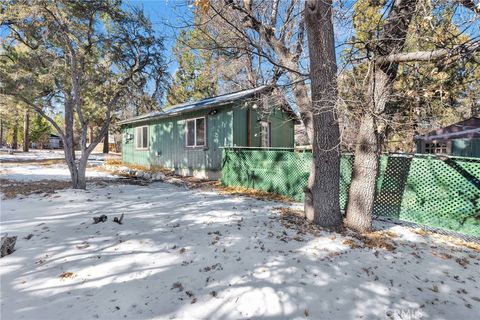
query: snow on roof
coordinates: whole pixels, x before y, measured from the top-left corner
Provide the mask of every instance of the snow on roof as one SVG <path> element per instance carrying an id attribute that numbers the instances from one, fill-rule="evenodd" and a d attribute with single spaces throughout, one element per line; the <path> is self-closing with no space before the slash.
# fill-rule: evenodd
<path id="1" fill-rule="evenodd" d="M 119 122 L 119 124 L 125 124 L 139 122 L 147 120 L 170 117 L 193 111 L 201 110 L 213 107 L 225 106 L 235 101 L 250 98 L 257 94 L 265 92 L 270 87 L 266 86 L 262 86 L 256 88 L 235 92 L 217 96 L 203 99 L 195 102 L 190 102 L 176 105 L 166 110 L 150 112 L 139 116 L 124 120 Z"/>

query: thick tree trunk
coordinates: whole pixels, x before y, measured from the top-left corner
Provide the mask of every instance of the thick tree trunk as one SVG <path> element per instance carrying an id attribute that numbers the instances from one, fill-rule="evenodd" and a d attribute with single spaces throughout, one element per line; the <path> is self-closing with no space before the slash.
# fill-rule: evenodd
<path id="1" fill-rule="evenodd" d="M 375 118 L 370 112 L 362 117 L 358 135 L 352 174 L 352 179 L 349 190 L 345 223 L 348 227 L 360 232 L 364 232 L 371 228 L 372 219 L 371 214 L 374 205 L 375 195 L 376 180 L 378 173 L 378 160 L 379 156 L 378 143 Z"/>
<path id="2" fill-rule="evenodd" d="M 104 138 L 103 143 L 103 152 L 104 154 L 108 154 L 109 152 L 109 138 L 108 129 L 107 131 Z"/>
<path id="3" fill-rule="evenodd" d="M 18 147 L 18 119 L 16 119 L 14 123 L 12 135 L 12 149 L 16 150 Z"/>
<path id="4" fill-rule="evenodd" d="M 79 185 L 79 171 L 75 159 L 74 136 L 74 117 L 73 106 L 71 101 L 68 97 L 65 103 L 65 112 L 64 116 L 65 120 L 65 136 L 64 147 L 65 159 L 71 175 L 72 184 L 72 188 L 77 189 L 85 189 L 85 186 L 82 187 L 81 182 Z"/>
<path id="5" fill-rule="evenodd" d="M 74 189 L 86 189 L 86 169 L 88 162 L 88 158 L 91 153 L 83 152 L 78 160 L 76 160 L 71 156 L 72 152 L 68 152 L 65 148 L 65 159 L 71 175 L 72 187 Z"/>
<path id="6" fill-rule="evenodd" d="M 79 162 L 78 167 L 77 186 L 78 189 L 86 189 L 86 168 L 88 160 L 88 156 L 90 156 L 86 154 L 82 154 L 82 156 Z"/>
<path id="7" fill-rule="evenodd" d="M 383 135 L 379 132 L 385 130 L 386 123 L 380 129 L 376 122 L 378 118 L 389 119 L 394 111 L 386 109 L 387 103 L 391 95 L 399 64 L 395 62 L 382 61 L 382 57 L 386 57 L 402 51 L 405 44 L 407 32 L 418 2 L 418 0 L 396 0 L 393 5 L 380 33 L 380 42 L 376 49 L 377 53 L 376 60 L 372 62 L 371 66 L 368 92 L 369 98 L 369 105 L 362 118 L 357 138 L 357 143 L 353 168 L 352 182 L 349 189 L 349 195 L 346 216 L 346 226 L 361 232 L 371 229 L 372 213 L 375 197 L 376 179 L 378 175 L 379 161 Z"/>
<path id="8" fill-rule="evenodd" d="M 305 19 L 308 38 L 310 58 L 310 73 L 312 93 L 312 105 L 311 114 L 313 133 L 312 145 L 313 149 L 313 161 L 308 186 L 306 191 L 305 212 L 307 219 L 311 220 L 320 226 L 335 229 L 341 227 L 342 223 L 339 202 L 339 188 L 340 166 L 339 141 L 340 136 L 335 107 L 336 101 L 336 66 L 333 25 L 332 20 L 332 0 L 307 0 L 305 7 Z"/>
<path id="9" fill-rule="evenodd" d="M 29 150 L 29 114 L 28 110 L 25 110 L 24 115 L 24 141 L 23 150 L 24 152 L 28 152 Z"/>
<path id="10" fill-rule="evenodd" d="M 89 143 L 92 143 L 94 139 L 94 129 L 92 125 L 89 129 Z"/>
<path id="11" fill-rule="evenodd" d="M 365 113 L 361 119 L 360 126 L 357 137 L 357 143 L 355 151 L 354 162 L 352 170 L 352 181 L 350 185 L 349 192 L 345 223 L 350 228 L 360 232 L 368 231 L 371 227 L 372 219 L 372 212 L 375 200 L 376 180 L 378 175 L 379 161 L 381 150 L 381 143 L 376 119 L 380 115 L 384 113 L 393 88 L 393 81 L 392 76 L 396 71 L 396 66 L 392 65 L 388 68 L 384 69 L 372 64 L 372 68 L 371 72 L 372 76 L 369 87 L 369 105 Z"/>

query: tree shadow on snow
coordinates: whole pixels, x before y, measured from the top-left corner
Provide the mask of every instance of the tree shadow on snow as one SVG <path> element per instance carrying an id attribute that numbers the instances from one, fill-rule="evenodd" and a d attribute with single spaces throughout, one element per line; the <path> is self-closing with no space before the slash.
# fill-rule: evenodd
<path id="1" fill-rule="evenodd" d="M 131 318 L 138 319 L 160 318 L 207 319 L 272 319 L 301 318 L 324 319 L 391 318 L 402 312 L 421 312 L 424 317 L 447 318 L 460 314 L 473 315 L 480 311 L 479 301 L 470 299 L 478 289 L 478 252 L 459 247 L 437 245 L 436 241 L 414 233 L 399 234 L 392 240 L 396 249 L 391 252 L 382 248 L 367 248 L 351 236 L 322 231 L 319 237 L 282 225 L 279 215 L 273 212 L 278 203 L 190 190 L 160 183 L 147 186 L 115 186 L 87 191 L 67 191 L 58 198 L 33 198 L 21 201 L 31 207 L 12 211 L 7 201 L 2 221 L 6 232 L 19 234 L 16 253 L 2 259 L 2 317 L 34 319 L 68 317 L 74 319 L 96 318 L 105 319 Z M 108 222 L 92 225 L 92 215 L 107 214 Z M 125 213 L 124 225 L 112 223 L 113 217 Z M 29 233 L 33 234 L 31 241 L 22 238 Z"/>

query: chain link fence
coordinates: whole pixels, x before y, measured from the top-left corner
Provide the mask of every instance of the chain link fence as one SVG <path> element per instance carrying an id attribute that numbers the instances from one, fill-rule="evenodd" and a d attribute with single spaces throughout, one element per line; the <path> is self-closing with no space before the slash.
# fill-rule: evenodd
<path id="1" fill-rule="evenodd" d="M 379 174 L 376 187 L 377 191 L 373 214 L 377 215 L 448 230 L 480 238 L 480 159 L 456 157 L 441 157 L 417 155 L 412 156 L 400 155 L 381 156 Z M 303 191 L 307 184 L 312 160 L 312 152 L 302 151 L 298 152 L 286 149 L 261 149 L 227 148 L 223 151 L 222 180 L 223 185 L 245 187 L 284 195 L 298 201 L 303 201 L 304 193 Z M 340 198 L 341 209 L 345 210 L 348 200 L 348 190 L 352 176 L 353 155 L 343 155 L 341 159 Z"/>

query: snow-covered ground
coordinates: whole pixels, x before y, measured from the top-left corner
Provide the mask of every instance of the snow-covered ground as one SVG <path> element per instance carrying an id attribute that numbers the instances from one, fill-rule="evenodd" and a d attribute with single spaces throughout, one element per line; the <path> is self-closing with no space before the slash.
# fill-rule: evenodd
<path id="1" fill-rule="evenodd" d="M 389 232 L 394 249 L 369 248 L 350 236 L 323 231 L 318 235 L 306 234 L 281 220 L 276 208 L 286 204 L 222 195 L 209 191 L 194 190 L 163 183 L 154 183 L 147 186 L 113 184 L 103 188 L 93 185 L 86 191 L 62 190 L 50 195 L 34 195 L 21 199 L 3 200 L 1 204 L 1 234 L 18 235 L 16 251 L 0 260 L 1 294 L 1 319 L 303 319 L 477 319 L 480 312 L 480 252 L 465 247 L 447 244 L 436 237 L 420 235 L 405 227 L 376 224 Z M 106 223 L 93 224 L 92 216 L 107 215 Z M 123 213 L 124 219 L 121 225 L 111 222 Z"/>
<path id="2" fill-rule="evenodd" d="M 33 149 L 27 152 L 16 151 L 12 153 L 8 152 L 13 150 L 4 149 L 0 149 L 0 161 L 28 161 L 35 160 L 58 159 L 64 159 L 64 154 L 63 150 L 33 150 Z"/>
<path id="3" fill-rule="evenodd" d="M 11 154 L 9 151 L 13 151 L 8 149 L 0 149 L 0 162 L 15 162 L 36 161 L 43 160 L 64 159 L 64 150 L 40 150 L 32 149 L 28 152 L 24 152 L 17 150 Z M 91 154 L 89 159 L 96 160 L 102 160 L 106 158 L 119 158 L 119 155 L 115 154 L 103 154 Z M 76 151 L 76 155 L 80 156 L 80 151 Z"/>
<path id="4" fill-rule="evenodd" d="M 36 164 L 25 164 L 21 165 L 15 164 L 0 164 L 0 178 L 17 181 L 28 181 L 51 180 L 70 180 L 70 173 L 66 164 L 62 163 L 48 165 L 40 164 Z M 105 172 L 106 171 L 93 170 L 89 168 L 86 173 L 87 178 L 113 178 L 114 176 Z"/>

